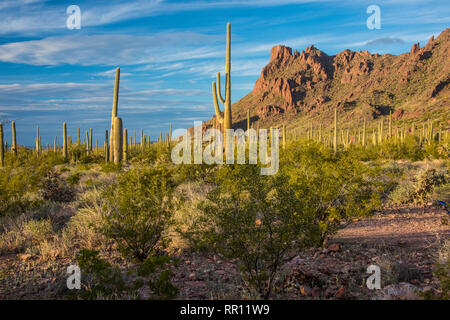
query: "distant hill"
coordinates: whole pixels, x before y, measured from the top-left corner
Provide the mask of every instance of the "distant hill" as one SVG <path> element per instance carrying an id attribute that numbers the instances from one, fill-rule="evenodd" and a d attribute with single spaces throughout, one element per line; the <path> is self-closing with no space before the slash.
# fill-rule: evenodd
<path id="1" fill-rule="evenodd" d="M 253 91 L 232 105 L 233 126 L 245 128 L 247 110 L 250 110 L 251 122 L 261 128 L 286 124 L 288 129 L 302 131 L 312 124 L 316 127 L 320 124 L 331 125 L 334 107 L 338 109 L 341 127 L 351 127 L 361 123 L 364 117 L 370 126 L 370 121 L 388 115 L 392 110 L 394 120 L 398 123 L 424 120 L 430 118 L 447 125 L 450 108 L 449 92 L 450 74 L 450 27 L 436 38 L 432 37 L 424 47 L 420 48 L 419 43 L 413 45 L 410 52 L 398 55 L 384 54 L 372 54 L 367 51 L 357 51 L 345 50 L 334 56 L 330 56 L 311 45 L 300 53 L 282 45 L 277 45 L 271 49 L 270 61 L 262 70 L 260 78 L 256 81 Z"/>

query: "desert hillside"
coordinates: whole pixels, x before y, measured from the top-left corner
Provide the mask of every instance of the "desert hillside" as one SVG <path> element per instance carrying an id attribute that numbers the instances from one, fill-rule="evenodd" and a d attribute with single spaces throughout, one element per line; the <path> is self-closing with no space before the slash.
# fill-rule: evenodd
<path id="1" fill-rule="evenodd" d="M 371 53 L 367 51 L 357 51 L 345 50 L 334 56 L 330 56 L 312 45 L 301 52 L 282 45 L 277 45 L 271 49 L 270 61 L 262 70 L 253 90 L 240 100 L 232 105 L 233 123 L 234 127 L 245 127 L 247 110 L 249 110 L 252 122 L 261 128 L 285 124 L 290 129 L 300 130 L 309 127 L 311 122 L 317 127 L 321 124 L 330 125 L 333 118 L 333 109 L 337 108 L 344 128 L 359 124 L 365 119 L 369 122 L 393 112 L 393 120 L 410 122 L 429 118 L 445 122 L 448 117 L 450 108 L 449 94 L 450 72 L 449 56 L 450 44 L 450 29 L 446 28 L 436 39 L 430 38 L 427 44 L 421 48 L 419 43 L 413 45 L 409 52 L 398 55 Z"/>

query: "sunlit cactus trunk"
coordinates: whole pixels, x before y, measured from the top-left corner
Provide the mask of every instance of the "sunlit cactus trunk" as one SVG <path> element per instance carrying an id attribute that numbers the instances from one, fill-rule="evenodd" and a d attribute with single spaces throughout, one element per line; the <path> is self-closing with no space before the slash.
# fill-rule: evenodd
<path id="1" fill-rule="evenodd" d="M 86 154 L 89 154 L 90 147 L 89 144 L 89 134 L 87 130 L 86 133 L 86 138 L 85 142 Z"/>
<path id="2" fill-rule="evenodd" d="M 108 140 L 109 142 L 108 135 L 108 130 L 106 130 L 105 133 L 104 151 L 105 162 L 109 162 L 109 151 Z"/>
<path id="3" fill-rule="evenodd" d="M 63 156 L 66 160 L 68 157 L 68 147 L 67 130 L 67 126 L 65 122 L 63 124 Z"/>
<path id="4" fill-rule="evenodd" d="M 389 118 L 389 138 L 388 136 L 389 140 L 392 136 L 392 111 L 390 111 Z"/>
<path id="5" fill-rule="evenodd" d="M 80 146 L 81 142 L 80 128 L 78 128 L 77 136 L 78 134 L 77 141 L 77 145 Z"/>
<path id="6" fill-rule="evenodd" d="M 337 143 L 337 137 L 337 110 L 335 107 L 334 118 L 334 130 L 333 145 L 334 153 L 337 153 L 338 148 Z"/>
<path id="7" fill-rule="evenodd" d="M 90 147 L 89 149 L 92 153 L 93 145 L 93 130 L 94 129 L 90 128 L 90 138 L 89 147 Z"/>
<path id="8" fill-rule="evenodd" d="M 231 69 L 231 65 L 230 61 L 231 55 L 231 25 L 229 22 L 227 25 L 227 34 L 226 57 L 226 63 L 225 96 L 225 100 L 222 96 L 221 91 L 220 76 L 220 72 L 217 73 L 217 83 L 212 81 L 212 86 L 213 100 L 216 116 L 220 124 L 223 124 L 223 131 L 226 135 L 226 129 L 232 129 L 232 123 L 231 100 L 231 77 L 230 73 Z M 224 105 L 224 115 L 222 116 L 219 106 L 218 98 Z"/>
<path id="9" fill-rule="evenodd" d="M 124 129 L 123 138 L 123 158 L 125 163 L 129 162 L 128 161 L 128 134 L 127 129 Z"/>
<path id="10" fill-rule="evenodd" d="M 143 129 L 141 129 L 140 136 L 140 141 L 141 147 L 143 150 L 144 146 L 144 138 Z"/>
<path id="11" fill-rule="evenodd" d="M 123 152 L 123 132 L 122 119 L 118 117 L 114 118 L 113 130 L 114 134 L 113 141 L 114 141 L 112 146 L 110 147 L 114 149 L 113 151 L 114 157 L 114 163 L 118 164 L 122 162 Z"/>
<path id="12" fill-rule="evenodd" d="M 57 150 L 57 136 L 55 136 L 54 141 L 54 150 L 53 150 L 56 154 Z"/>
<path id="13" fill-rule="evenodd" d="M 4 139 L 3 130 L 3 126 L 4 125 L 0 124 L 0 167 L 4 167 L 4 156 L 5 152 L 4 147 Z"/>
<path id="14" fill-rule="evenodd" d="M 283 143 L 283 150 L 285 150 L 286 144 L 286 125 L 283 124 L 283 139 L 282 137 L 283 141 L 282 139 Z"/>
<path id="15" fill-rule="evenodd" d="M 120 72 L 120 68 L 117 68 L 116 71 L 115 83 L 114 90 L 114 94 L 112 110 L 111 126 L 110 137 L 110 149 L 109 160 L 115 162 L 114 157 L 114 149 L 115 151 L 114 142 L 115 134 L 114 130 L 114 126 L 115 118 L 117 117 L 118 113 L 118 106 L 119 92 Z"/>
<path id="16" fill-rule="evenodd" d="M 13 121 L 11 122 L 12 138 L 12 151 L 15 156 L 17 156 L 18 150 L 16 136 L 16 129 L 15 122 Z"/>
<path id="17" fill-rule="evenodd" d="M 362 141 L 362 145 L 365 146 L 366 144 L 366 121 L 364 118 L 363 125 Z"/>

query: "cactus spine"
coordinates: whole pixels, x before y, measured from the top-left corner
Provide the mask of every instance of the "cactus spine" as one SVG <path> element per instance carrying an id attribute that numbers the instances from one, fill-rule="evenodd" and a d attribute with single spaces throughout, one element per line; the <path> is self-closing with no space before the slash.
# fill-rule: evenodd
<path id="1" fill-rule="evenodd" d="M 109 157 L 110 161 L 114 161 L 115 163 L 114 156 L 115 147 L 114 144 L 115 137 L 114 126 L 115 118 L 117 117 L 118 113 L 119 84 L 120 80 L 120 68 L 117 68 L 116 71 L 115 83 L 114 90 L 114 94 L 112 112 L 111 124 L 110 139 L 110 153 Z"/>
<path id="2" fill-rule="evenodd" d="M 123 154 L 123 134 L 122 119 L 118 117 L 114 117 L 113 129 L 114 134 L 113 141 L 114 141 L 112 146 L 110 147 L 114 149 L 113 151 L 114 157 L 113 156 L 114 162 L 114 163 L 118 164 L 121 163 Z"/>
<path id="3" fill-rule="evenodd" d="M 334 153 L 337 153 L 338 148 L 337 143 L 337 110 L 335 107 L 334 118 L 334 132 L 333 143 Z"/>
<path id="4" fill-rule="evenodd" d="M 0 167 L 3 167 L 4 165 L 4 152 L 5 154 L 4 147 L 4 143 L 3 130 L 3 126 L 0 122 Z"/>
<path id="5" fill-rule="evenodd" d="M 226 134 L 226 130 L 232 128 L 232 123 L 231 100 L 231 81 L 230 70 L 231 42 L 231 25 L 229 22 L 227 25 L 227 34 L 226 57 L 226 74 L 225 95 L 225 99 L 221 96 L 220 72 L 217 73 L 217 87 L 216 82 L 212 82 L 212 86 L 213 100 L 216 116 L 220 124 L 223 124 L 223 130 Z M 218 97 L 224 105 L 224 115 L 222 116 L 219 106 Z"/>
<path id="6" fill-rule="evenodd" d="M 63 156 L 66 160 L 68 156 L 68 147 L 67 130 L 67 126 L 65 122 L 63 124 Z"/>

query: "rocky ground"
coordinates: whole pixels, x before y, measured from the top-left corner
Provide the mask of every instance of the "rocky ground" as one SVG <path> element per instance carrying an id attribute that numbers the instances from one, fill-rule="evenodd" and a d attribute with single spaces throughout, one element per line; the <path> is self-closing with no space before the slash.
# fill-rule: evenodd
<path id="1" fill-rule="evenodd" d="M 415 299 L 419 297 L 417 292 L 430 291 L 439 294 L 439 283 L 432 275 L 432 268 L 437 258 L 437 250 L 442 247 L 445 240 L 450 241 L 450 226 L 444 221 L 448 216 L 440 207 L 428 206 L 424 208 L 391 208 L 371 218 L 355 221 L 341 229 L 324 248 L 312 248 L 304 252 L 299 252 L 283 269 L 275 289 L 274 299 Z M 227 261 L 220 256 L 204 256 L 197 254 L 190 253 L 179 256 L 180 261 L 175 273 L 174 282 L 179 289 L 178 299 L 251 299 L 256 297 L 247 292 L 241 281 L 236 265 L 231 261 Z M 35 256 L 22 254 L 12 254 L 0 257 L 0 299 L 26 299 L 63 298 L 65 289 L 65 269 L 70 261 L 59 259 L 44 261 Z M 381 290 L 369 290 L 366 285 L 367 267 L 374 264 L 381 268 Z"/>
<path id="2" fill-rule="evenodd" d="M 338 232 L 325 248 L 314 248 L 299 254 L 284 268 L 276 290 L 275 297 L 283 299 L 415 299 L 419 297 L 417 292 L 430 291 L 439 294 L 439 284 L 432 274 L 432 268 L 436 260 L 437 249 L 442 248 L 443 241 L 450 240 L 450 226 L 444 223 L 447 215 L 440 207 L 428 206 L 424 208 L 402 208 L 388 209 L 372 218 L 355 221 Z M 183 256 L 184 262 L 177 270 L 176 283 L 181 290 L 180 299 L 231 299 L 254 298 L 244 289 L 235 265 L 216 256 L 207 258 L 194 255 Z M 367 267 L 374 264 L 381 268 L 381 290 L 369 290 L 366 285 Z"/>

